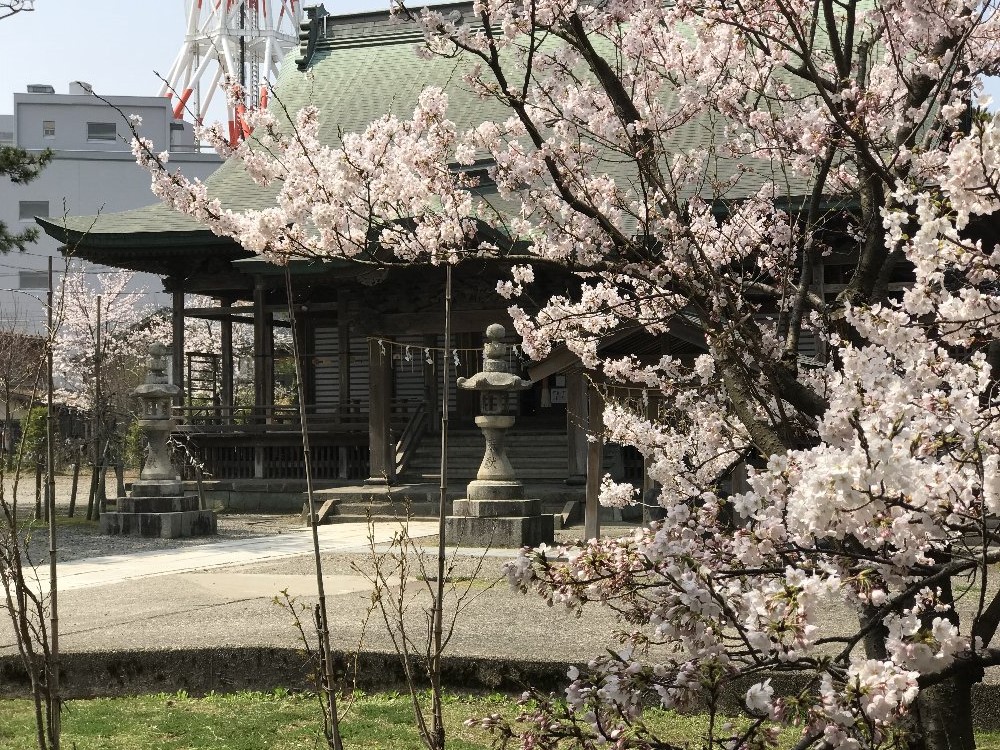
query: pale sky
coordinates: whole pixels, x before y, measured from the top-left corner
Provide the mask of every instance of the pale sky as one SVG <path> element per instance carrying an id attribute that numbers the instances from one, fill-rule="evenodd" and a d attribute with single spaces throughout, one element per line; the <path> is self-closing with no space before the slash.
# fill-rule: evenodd
<path id="1" fill-rule="evenodd" d="M 161 84 L 155 73 L 166 75 L 184 40 L 186 0 L 36 0 L 34 12 L 24 12 L 0 21 L 0 115 L 13 112 L 12 93 L 25 91 L 28 84 L 53 84 L 57 93 L 66 93 L 69 81 L 80 80 L 90 83 L 96 92 L 109 96 L 158 94 Z M 388 0 L 324 0 L 327 10 L 336 14 L 388 8 Z M 1000 85 L 994 80 L 988 88 L 994 99 L 994 108 L 1000 103 Z M 317 0 L 305 0 L 306 5 L 316 4 Z M 220 108 L 216 116 L 224 115 Z"/>
<path id="2" fill-rule="evenodd" d="M 135 95 L 158 95 L 161 84 L 155 73 L 166 75 L 184 41 L 186 0 L 36 0 L 34 11 L 21 13 L 0 21 L 0 115 L 13 112 L 12 93 L 25 92 L 28 84 L 51 84 L 59 94 L 67 93 L 69 81 L 79 80 L 90 83 L 96 92 L 106 96 Z M 325 0 L 326 10 L 337 14 L 388 8 L 388 0 Z M 318 0 L 306 0 L 305 5 L 318 4 Z"/>

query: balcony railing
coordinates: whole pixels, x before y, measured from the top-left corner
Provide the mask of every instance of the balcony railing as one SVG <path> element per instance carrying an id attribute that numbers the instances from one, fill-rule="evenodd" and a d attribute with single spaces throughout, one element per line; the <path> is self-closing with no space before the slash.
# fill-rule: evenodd
<path id="1" fill-rule="evenodd" d="M 286 428 L 298 431 L 301 419 L 299 405 L 246 406 L 230 407 L 209 404 L 174 407 L 173 412 L 178 432 L 234 432 L 261 431 L 265 432 Z M 351 431 L 366 431 L 368 427 L 368 409 L 367 402 L 356 400 L 341 405 L 321 404 L 306 405 L 305 409 L 310 431 L 318 429 L 337 429 Z M 404 415 L 416 405 L 410 402 L 401 401 L 393 403 L 393 415 L 398 411 Z"/>
<path id="2" fill-rule="evenodd" d="M 200 464 L 205 478 L 225 480 L 240 479 L 304 479 L 305 473 L 301 441 L 301 420 L 298 406 L 262 406 L 229 408 L 215 405 L 192 405 L 174 408 L 175 434 L 194 462 Z M 363 480 L 369 476 L 369 418 L 367 401 L 356 400 L 340 405 L 307 405 L 306 410 L 312 456 L 313 478 L 318 481 Z M 413 442 L 414 416 L 422 422 L 423 404 L 410 400 L 394 400 L 391 404 L 390 430 L 394 444 L 399 436 L 408 434 Z M 186 478 L 194 478 L 191 461 L 187 461 Z"/>

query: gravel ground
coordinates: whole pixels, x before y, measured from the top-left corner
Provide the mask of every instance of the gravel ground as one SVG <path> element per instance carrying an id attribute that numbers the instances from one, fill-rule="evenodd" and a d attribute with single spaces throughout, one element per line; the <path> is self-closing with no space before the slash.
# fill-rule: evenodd
<path id="1" fill-rule="evenodd" d="M 72 480 L 71 476 L 59 475 L 56 479 L 56 499 L 57 515 L 60 519 L 57 534 L 57 560 L 68 561 L 97 556 L 127 554 L 149 550 L 160 550 L 212 543 L 222 540 L 269 536 L 303 529 L 304 525 L 298 514 L 223 513 L 218 514 L 218 535 L 214 537 L 198 537 L 182 539 L 168 539 L 110 536 L 100 535 L 96 523 L 86 521 L 85 478 L 81 476 L 74 519 L 68 518 Z M 30 522 L 34 515 L 35 499 L 34 476 L 25 476 L 17 484 L 18 518 Z M 48 536 L 45 524 L 31 524 L 28 554 L 37 563 L 48 559 Z M 326 562 L 327 572 L 350 574 L 354 563 L 370 559 L 370 555 L 332 555 Z M 488 578 L 499 574 L 500 566 L 509 556 L 488 558 L 481 577 Z M 566 543 L 582 535 L 582 524 L 557 532 L 557 541 Z M 470 558 L 457 558 L 453 575 L 469 576 L 473 562 Z M 602 532 L 611 535 L 631 533 L 635 526 L 603 527 Z M 14 484 L 8 476 L 3 483 L 4 497 L 9 499 L 13 494 Z M 106 489 L 109 496 L 116 495 L 114 476 L 109 476 Z M 302 557 L 303 573 L 311 570 L 311 560 Z M 136 479 L 135 475 L 126 474 L 126 483 Z M 263 569 L 254 572 L 269 572 Z"/>
<path id="2" fill-rule="evenodd" d="M 72 480 L 70 476 L 56 476 L 56 503 L 58 522 L 57 539 L 58 561 L 68 561 L 97 556 L 127 554 L 149 550 L 159 550 L 213 543 L 219 540 L 269 536 L 303 528 L 302 519 L 296 514 L 244 514 L 222 513 L 218 515 L 218 536 L 180 539 L 169 539 L 109 536 L 100 534 L 96 523 L 86 521 L 86 495 L 83 487 L 85 480 L 81 476 L 74 518 L 68 518 Z M 28 476 L 17 483 L 17 504 L 18 518 L 29 523 L 34 517 L 35 499 L 34 476 Z M 48 537 L 46 524 L 35 522 L 29 529 L 29 555 L 36 563 L 48 558 Z M 8 499 L 13 496 L 14 483 L 8 476 L 3 483 L 4 497 Z M 108 478 L 106 490 L 109 497 L 116 494 L 114 476 Z M 126 474 L 125 481 L 129 482 L 137 477 Z"/>
<path id="3" fill-rule="evenodd" d="M 57 527 L 57 560 L 63 562 L 101 556 L 129 554 L 142 551 L 172 549 L 213 543 L 223 540 L 270 536 L 305 529 L 299 514 L 286 515 L 245 513 L 220 513 L 218 517 L 218 535 L 214 537 L 196 537 L 180 539 L 143 538 L 127 536 L 108 536 L 100 534 L 96 523 L 80 518 L 71 522 L 68 518 Z M 370 561 L 370 553 L 341 554 L 325 557 L 324 568 L 330 574 L 352 574 L 355 562 Z M 31 559 L 37 563 L 48 559 L 48 537 L 45 525 L 36 525 L 30 532 L 29 552 Z M 502 551 L 495 551 L 493 555 L 487 558 L 478 577 L 487 579 L 500 574 L 500 565 L 511 557 Z M 465 577 L 472 574 L 472 568 L 478 558 L 459 556 L 449 563 L 453 568 L 452 575 Z M 581 529 L 574 528 L 557 533 L 557 541 L 568 542 L 575 539 Z M 312 572 L 312 559 L 308 556 L 297 558 L 302 575 Z M 606 529 L 609 534 L 630 532 L 628 528 Z M 264 567 L 247 571 L 260 573 L 279 572 Z M 280 572 L 288 572 L 289 566 L 296 564 L 285 562 L 280 567 Z M 428 562 L 429 568 L 437 564 Z"/>
<path id="4" fill-rule="evenodd" d="M 81 519 L 59 524 L 57 534 L 57 559 L 62 562 L 100 556 L 128 554 L 145 551 L 170 549 L 214 543 L 221 540 L 268 536 L 304 528 L 299 515 L 229 514 L 219 514 L 218 519 L 218 535 L 214 537 L 195 537 L 180 539 L 145 538 L 126 536 L 108 536 L 100 533 L 96 523 Z M 28 552 L 36 562 L 48 558 L 48 539 L 46 527 L 42 524 L 32 529 Z"/>

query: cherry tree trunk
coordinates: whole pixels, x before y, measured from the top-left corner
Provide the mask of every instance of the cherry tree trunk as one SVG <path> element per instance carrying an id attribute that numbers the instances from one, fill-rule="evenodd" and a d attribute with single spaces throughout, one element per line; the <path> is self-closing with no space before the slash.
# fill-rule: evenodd
<path id="1" fill-rule="evenodd" d="M 923 750 L 974 750 L 975 744 L 972 722 L 972 690 L 974 681 L 969 674 L 959 674 L 939 684 L 921 690 L 917 703 Z"/>

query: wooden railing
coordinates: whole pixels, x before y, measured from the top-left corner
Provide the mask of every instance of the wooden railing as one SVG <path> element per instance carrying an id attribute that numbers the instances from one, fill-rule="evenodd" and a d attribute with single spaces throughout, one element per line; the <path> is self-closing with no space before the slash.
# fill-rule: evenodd
<path id="1" fill-rule="evenodd" d="M 177 423 L 175 435 L 189 455 L 189 460 L 177 461 L 188 467 L 184 473 L 193 475 L 192 463 L 201 465 L 206 479 L 304 479 L 305 475 L 301 438 L 301 422 L 298 406 L 284 406 L 229 408 L 211 405 L 174 407 L 173 413 Z M 367 402 L 353 401 L 344 405 L 310 405 L 306 406 L 314 480 L 318 481 L 363 480 L 369 477 L 369 428 Z M 401 438 L 396 442 L 398 462 L 401 449 L 406 461 L 415 449 L 426 421 L 425 405 L 416 401 L 398 400 L 391 403 L 390 431 Z"/>
<path id="2" fill-rule="evenodd" d="M 286 431 L 268 434 L 265 442 L 259 434 L 220 433 L 182 434 L 186 449 L 201 467 L 204 478 L 210 480 L 293 480 L 306 478 L 300 432 Z M 362 480 L 368 477 L 369 463 L 368 435 L 356 432 L 339 434 L 319 433 L 310 435 L 311 461 L 313 479 L 317 481 Z M 184 477 L 190 479 L 195 477 L 194 467 L 188 462 Z"/>
<path id="3" fill-rule="evenodd" d="M 177 423 L 177 430 L 183 432 L 222 432 L 260 427 L 265 431 L 291 426 L 297 430 L 300 423 L 300 411 L 298 405 L 280 405 L 227 407 L 216 405 L 188 405 L 173 408 L 173 415 Z M 318 426 L 334 426 L 361 431 L 368 430 L 368 410 L 366 402 L 355 400 L 342 405 L 306 405 L 305 409 L 311 430 Z M 393 403 L 394 410 L 406 412 L 411 406 L 407 401 Z"/>

